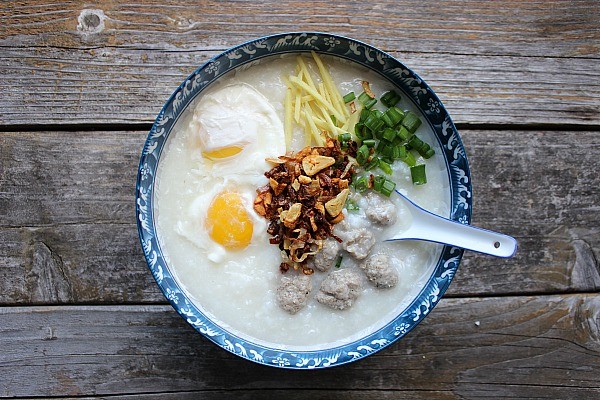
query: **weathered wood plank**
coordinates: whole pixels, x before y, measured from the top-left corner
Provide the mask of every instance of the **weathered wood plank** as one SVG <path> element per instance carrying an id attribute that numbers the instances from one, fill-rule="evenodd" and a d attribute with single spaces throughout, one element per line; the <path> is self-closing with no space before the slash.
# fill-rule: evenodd
<path id="1" fill-rule="evenodd" d="M 371 42 L 386 50 L 436 52 L 472 54 L 571 57 L 598 57 L 600 52 L 598 22 L 599 4 L 593 0 L 577 1 L 504 1 L 501 7 L 483 0 L 466 2 L 453 0 L 425 3 L 415 0 L 382 0 L 368 7 L 356 0 L 340 2 L 273 1 L 255 2 L 244 1 L 212 2 L 147 0 L 130 2 L 105 2 L 91 8 L 86 1 L 59 2 L 42 6 L 33 0 L 5 3 L 0 10 L 4 30 L 0 34 L 0 45 L 4 47 L 20 46 L 53 47 L 72 49 L 110 47 L 129 47 L 174 50 L 223 49 L 269 33 L 292 31 L 331 31 Z"/>
<path id="2" fill-rule="evenodd" d="M 0 309 L 0 377 L 0 394 L 4 396 L 65 396 L 149 393 L 205 392 L 222 391 L 250 395 L 264 389 L 284 394 L 289 390 L 309 390 L 323 394 L 357 390 L 371 398 L 378 398 L 379 392 L 406 396 L 435 393 L 434 398 L 573 398 L 596 398 L 600 393 L 599 369 L 600 365 L 600 298 L 596 295 L 564 295 L 555 296 L 444 300 L 417 329 L 397 344 L 371 357 L 343 367 L 313 373 L 279 370 L 254 364 L 227 353 L 202 338 L 167 306 L 61 307 L 13 307 Z"/>
<path id="3" fill-rule="evenodd" d="M 1 125 L 151 122 L 164 101 L 187 75 L 218 51 L 268 33 L 303 30 L 330 31 L 355 37 L 373 44 L 396 55 L 428 81 L 440 96 L 458 123 L 578 124 L 599 126 L 600 71 L 597 67 L 600 49 L 599 3 L 594 1 L 527 2 L 513 1 L 499 6 L 487 1 L 450 1 L 427 4 L 417 1 L 389 1 L 365 8 L 363 2 L 347 1 L 342 3 L 268 2 L 215 2 L 182 4 L 178 2 L 146 1 L 104 4 L 102 8 L 83 12 L 89 5 L 80 1 L 45 5 L 42 9 L 33 1 L 3 4 L 0 13 L 3 29 L 0 33 L 0 87 Z"/>
<path id="4" fill-rule="evenodd" d="M 307 390 L 299 388 L 292 390 L 268 389 L 215 390 L 207 391 L 198 391 L 151 394 L 119 395 L 111 395 L 110 399 L 121 400 L 125 399 L 134 400 L 193 400 L 201 398 L 203 400 L 228 400 L 233 398 L 244 400 L 250 399 L 281 398 L 293 400 L 313 399 L 318 400 L 345 399 L 352 400 L 379 399 L 383 400 L 405 398 L 409 395 L 413 399 L 420 399 L 445 400 L 456 399 L 456 397 L 447 391 L 428 391 L 376 390 Z M 59 397 L 55 399 L 74 400 L 85 400 L 98 399 L 107 397 Z"/>
<path id="5" fill-rule="evenodd" d="M 134 185 L 139 153 L 146 134 L 142 132 L 50 132 L 16 133 L 7 132 L 0 136 L 0 209 L 4 213 L 0 226 L 0 304 L 157 302 L 163 299 L 146 268 L 137 236 L 134 211 Z M 467 254 L 449 291 L 450 295 L 470 295 L 512 293 L 552 293 L 568 291 L 596 291 L 600 289 L 600 213 L 600 177 L 597 173 L 600 137 L 593 132 L 473 131 L 465 130 L 463 136 L 471 164 L 474 189 L 474 223 L 485 228 L 503 231 L 519 239 L 520 249 L 514 258 L 507 260 Z"/>
<path id="6" fill-rule="evenodd" d="M 0 208 L 4 213 L 0 226 L 38 226 L 80 223 L 123 223 L 135 221 L 134 201 L 137 167 L 147 132 L 62 132 L 18 133 L 7 132 L 0 135 Z"/>
<path id="7" fill-rule="evenodd" d="M 166 302 L 147 267 L 142 253 L 134 224 L 102 224 L 89 224 L 59 225 L 51 227 L 7 229 L 0 230 L 0 291 L 0 304 L 53 304 L 76 303 L 107 304 L 123 303 Z"/>
<path id="8" fill-rule="evenodd" d="M 187 76 L 217 52 L 211 51 L 175 52 L 118 48 L 82 50 L 42 49 L 32 52 L 21 48 L 4 50 L 0 60 L 0 89 L 4 94 L 0 100 L 4 112 L 0 116 L 0 125 L 111 123 L 152 122 L 164 102 Z M 456 122 L 463 124 L 553 124 L 600 125 L 600 70 L 595 59 L 544 58 L 530 57 L 501 57 L 445 54 L 391 52 L 425 79 L 437 93 Z"/>
<path id="9" fill-rule="evenodd" d="M 122 400 L 126 399 L 133 400 L 193 400 L 197 399 L 208 400 L 228 400 L 233 398 L 242 400 L 272 398 L 284 398 L 292 400 L 314 399 L 319 400 L 344 399 L 352 400 L 379 399 L 383 400 L 404 398 L 410 394 L 410 398 L 415 399 L 448 400 L 457 398 L 446 391 L 425 391 L 379 390 L 305 390 L 300 388 L 292 390 L 268 389 L 215 390 L 205 391 L 193 391 L 153 394 L 117 395 L 110 395 L 110 399 Z M 87 396 L 83 397 L 53 397 L 53 399 L 74 400 L 106 399 L 106 396 Z M 22 400 L 34 400 L 34 398 L 18 398 Z"/>
<path id="10" fill-rule="evenodd" d="M 381 399 L 385 400 L 392 399 L 421 399 L 444 400 L 459 399 L 463 400 L 474 399 L 479 397 L 458 397 L 448 392 L 438 391 L 433 392 L 421 390 L 416 391 L 392 390 L 325 390 L 327 391 L 298 389 L 290 390 L 252 390 L 244 389 L 239 391 L 183 392 L 163 394 L 120 395 L 110 396 L 110 399 L 122 400 L 126 399 L 130 400 L 179 399 L 185 400 L 198 398 L 210 400 L 230 399 L 234 397 L 241 400 L 252 399 L 274 398 L 284 398 L 292 400 L 301 399 L 328 400 L 332 399 L 347 399 L 351 400 L 374 399 Z M 556 393 L 558 397 L 560 392 L 564 398 L 574 397 L 583 399 L 590 398 L 586 391 L 570 388 L 563 391 L 561 387 Z M 76 400 L 106 399 L 106 397 L 87 397 L 53 397 L 53 399 Z M 535 387 L 530 389 L 531 394 L 527 397 L 523 397 L 524 388 L 520 388 L 518 396 L 512 396 L 508 398 L 523 398 L 530 399 L 536 397 Z M 484 399 L 493 398 L 493 393 L 485 395 Z M 34 400 L 35 398 L 23 398 L 23 400 Z M 581 397 L 577 395 L 578 391 L 582 393 Z"/>
<path id="11" fill-rule="evenodd" d="M 594 291 L 600 288 L 600 177 L 597 166 L 600 153 L 600 136 L 593 132 L 573 132 L 463 131 L 462 134 L 472 170 L 473 190 L 473 224 L 492 230 L 500 230 L 519 239 L 519 249 L 516 257 L 508 260 L 473 255 L 466 258 L 455 283 L 463 288 L 462 294 L 467 294 L 470 283 L 492 294 L 500 287 L 503 293 L 538 292 L 540 282 L 554 282 L 545 289 L 557 291 L 569 291 L 584 287 Z M 487 280 L 490 274 L 494 276 L 494 282 Z M 483 285 L 476 284 L 482 279 L 487 282 Z"/>

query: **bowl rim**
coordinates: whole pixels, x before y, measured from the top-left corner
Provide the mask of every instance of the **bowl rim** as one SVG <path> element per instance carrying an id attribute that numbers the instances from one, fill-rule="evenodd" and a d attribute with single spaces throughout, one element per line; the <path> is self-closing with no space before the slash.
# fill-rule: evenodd
<path id="1" fill-rule="evenodd" d="M 410 305 L 382 327 L 366 336 L 345 344 L 318 350 L 290 350 L 273 348 L 241 337 L 220 326 L 193 304 L 175 280 L 164 258 L 156 232 L 153 202 L 155 179 L 161 152 L 173 127 L 186 106 L 210 84 L 229 71 L 267 57 L 289 53 L 315 52 L 335 56 L 353 61 L 379 74 L 401 90 L 419 109 L 433 130 L 443 152 L 449 178 L 451 196 L 450 219 L 470 225 L 472 208 L 472 192 L 470 170 L 462 141 L 455 126 L 442 103 L 430 87 L 415 73 L 398 60 L 387 53 L 361 41 L 344 36 L 321 32 L 287 32 L 256 38 L 229 49 L 209 59 L 185 79 L 163 105 L 146 139 L 139 162 L 135 196 L 138 233 L 147 264 L 160 289 L 171 305 L 186 321 L 205 337 L 222 348 L 245 359 L 264 365 L 289 369 L 317 369 L 341 365 L 361 359 L 390 346 L 411 331 L 434 308 L 449 286 L 459 265 L 464 251 L 456 247 L 444 246 L 433 272 L 422 289 Z"/>

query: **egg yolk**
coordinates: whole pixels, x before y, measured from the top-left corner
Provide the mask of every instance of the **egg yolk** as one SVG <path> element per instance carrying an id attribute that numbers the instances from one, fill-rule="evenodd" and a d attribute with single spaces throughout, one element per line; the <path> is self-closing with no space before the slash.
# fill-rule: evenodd
<path id="1" fill-rule="evenodd" d="M 239 195 L 233 192 L 224 192 L 215 196 L 208 209 L 205 226 L 211 239 L 230 250 L 240 250 L 248 246 L 251 240 L 253 232 L 253 225 L 249 215 L 245 208 Z"/>
<path id="2" fill-rule="evenodd" d="M 244 149 L 241 147 L 234 146 L 230 147 L 227 147 L 211 151 L 202 151 L 203 156 L 212 160 L 217 160 L 226 158 L 231 157 L 241 152 Z"/>

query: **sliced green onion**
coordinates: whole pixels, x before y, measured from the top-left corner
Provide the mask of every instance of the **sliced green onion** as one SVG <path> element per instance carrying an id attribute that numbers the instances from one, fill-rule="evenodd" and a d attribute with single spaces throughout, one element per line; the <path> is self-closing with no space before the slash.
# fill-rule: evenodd
<path id="1" fill-rule="evenodd" d="M 372 99 L 366 92 L 362 92 L 358 97 L 358 101 L 362 104 L 364 105 L 364 103 Z"/>
<path id="2" fill-rule="evenodd" d="M 370 148 L 375 146 L 376 142 L 374 139 L 366 139 L 362 141 L 362 144 L 367 146 L 370 147 Z"/>
<path id="3" fill-rule="evenodd" d="M 377 120 L 380 122 L 376 122 L 375 128 L 372 132 L 374 137 L 381 139 L 382 131 L 382 130 L 385 126 L 385 122 L 382 119 L 383 114 L 380 110 L 374 109 L 376 110 L 371 110 L 372 115 L 377 118 Z"/>
<path id="4" fill-rule="evenodd" d="M 404 156 L 405 156 L 406 149 L 405 148 L 403 145 L 395 145 L 393 146 L 392 159 L 399 159 Z"/>
<path id="5" fill-rule="evenodd" d="M 391 173 L 393 172 L 390 164 L 383 160 L 379 160 L 379 164 L 378 167 L 385 173 L 389 175 L 393 174 Z"/>
<path id="6" fill-rule="evenodd" d="M 421 124 L 422 123 L 420 119 L 417 115 L 410 111 L 408 111 L 405 115 L 403 121 L 402 119 L 402 124 L 409 132 L 414 133 Z"/>
<path id="7" fill-rule="evenodd" d="M 395 146 L 399 146 L 403 144 L 404 144 L 404 140 L 398 136 L 398 131 L 396 131 L 396 136 L 392 142 L 393 145 Z"/>
<path id="8" fill-rule="evenodd" d="M 406 153 L 404 157 L 400 157 L 400 161 L 401 160 L 411 167 L 415 165 L 416 165 L 416 160 L 414 156 L 411 151 L 406 151 Z"/>
<path id="9" fill-rule="evenodd" d="M 351 138 L 351 135 L 348 133 L 345 133 L 338 135 L 338 141 L 342 143 L 348 142 Z"/>
<path id="10" fill-rule="evenodd" d="M 376 168 L 378 165 L 379 167 L 380 160 L 379 158 L 374 156 L 365 166 L 365 170 L 370 170 Z"/>
<path id="11" fill-rule="evenodd" d="M 361 138 L 361 132 L 364 125 L 362 122 L 359 122 L 355 124 L 354 128 L 356 136 L 359 136 L 357 137 Z"/>
<path id="12" fill-rule="evenodd" d="M 397 133 L 398 137 L 399 137 L 404 141 L 408 140 L 411 136 L 412 134 L 403 126 L 401 126 Z"/>
<path id="13" fill-rule="evenodd" d="M 406 146 L 403 145 L 395 146 L 394 159 L 398 159 L 402 160 L 406 158 L 408 150 L 407 150 Z"/>
<path id="14" fill-rule="evenodd" d="M 373 180 L 373 189 L 378 192 L 381 192 L 383 186 L 386 180 L 387 179 L 383 176 L 375 176 Z"/>
<path id="15" fill-rule="evenodd" d="M 384 195 L 389 197 L 396 186 L 395 182 L 389 180 L 383 176 L 379 175 L 373 178 L 373 189 L 378 192 Z"/>
<path id="16" fill-rule="evenodd" d="M 410 170 L 411 172 L 411 176 L 413 184 L 418 185 L 422 185 L 427 183 L 426 175 L 425 170 L 425 164 L 418 164 L 420 165 L 411 166 Z"/>
<path id="17" fill-rule="evenodd" d="M 348 211 L 355 211 L 359 210 L 359 206 L 352 200 L 349 197 L 348 200 L 346 202 L 345 206 Z"/>
<path id="18" fill-rule="evenodd" d="M 371 131 L 365 126 L 363 126 L 362 131 L 362 138 L 365 139 L 373 139 L 373 135 Z"/>
<path id="19" fill-rule="evenodd" d="M 384 112 L 383 119 L 387 126 L 391 128 L 395 127 L 397 124 L 401 122 L 404 117 L 404 112 L 398 108 L 396 107 L 390 107 Z"/>
<path id="20" fill-rule="evenodd" d="M 361 103 L 361 104 L 365 104 L 365 101 L 368 101 L 372 99 L 372 97 L 367 94 L 368 93 L 363 92 L 362 93 L 358 95 L 358 101 L 362 102 Z"/>
<path id="21" fill-rule="evenodd" d="M 387 114 L 384 113 L 382 117 L 381 118 L 383 122 L 384 122 L 386 126 L 391 127 L 389 128 L 393 127 L 393 123 L 392 121 Z"/>
<path id="22" fill-rule="evenodd" d="M 366 93 L 364 92 L 359 95 L 358 100 L 363 105 L 365 109 L 370 109 L 376 104 L 377 100 L 373 98 L 372 98 Z"/>
<path id="23" fill-rule="evenodd" d="M 391 90 L 382 95 L 381 100 L 380 98 L 381 101 L 386 107 L 390 107 L 394 106 L 400 101 L 401 97 L 395 91 Z"/>
<path id="24" fill-rule="evenodd" d="M 383 133 L 382 137 L 389 142 L 393 142 L 396 137 L 396 131 L 390 128 L 386 128 L 383 132 Z"/>
<path id="25" fill-rule="evenodd" d="M 385 124 L 380 118 L 380 114 L 379 110 L 373 110 L 364 122 L 364 125 L 371 130 L 371 132 L 375 133 L 379 131 L 384 125 Z"/>
<path id="26" fill-rule="evenodd" d="M 335 115 L 331 114 L 330 117 L 333 123 L 333 124 L 337 126 L 337 121 Z"/>
<path id="27" fill-rule="evenodd" d="M 423 145 L 418 151 L 420 155 L 425 156 L 430 149 L 431 151 L 431 148 L 429 144 L 425 142 L 423 142 Z"/>
<path id="28" fill-rule="evenodd" d="M 359 120 L 360 123 L 364 123 L 364 122 L 366 119 L 370 114 L 370 110 L 366 109 L 362 109 L 361 112 Z"/>
<path id="29" fill-rule="evenodd" d="M 371 109 L 377 102 L 377 100 L 376 99 L 372 99 L 368 101 L 363 106 L 367 109 Z"/>
<path id="30" fill-rule="evenodd" d="M 389 158 L 393 158 L 394 146 L 390 144 L 385 144 L 383 148 L 380 152 L 382 156 Z"/>
<path id="31" fill-rule="evenodd" d="M 420 150 L 424 143 L 424 142 L 415 135 L 413 135 L 408 142 L 408 143 L 411 147 L 412 148 L 418 151 Z"/>
<path id="32" fill-rule="evenodd" d="M 335 268 L 340 268 L 342 261 L 343 257 L 342 256 L 338 256 L 338 257 L 335 264 Z"/>
<path id="33" fill-rule="evenodd" d="M 362 176 L 353 181 L 353 185 L 356 190 L 360 193 L 364 192 L 368 187 L 368 181 L 366 177 Z"/>
<path id="34" fill-rule="evenodd" d="M 351 92 L 343 96 L 343 99 L 344 103 L 348 103 L 356 99 L 356 97 L 354 92 Z"/>
<path id="35" fill-rule="evenodd" d="M 356 98 L 364 106 L 360 112 L 359 122 L 355 124 L 355 134 L 362 142 L 356 154 L 356 162 L 367 171 L 379 168 L 384 175 L 355 178 L 352 185 L 359 193 L 369 188 L 389 197 L 397 185 L 392 181 L 387 179 L 386 176 L 394 175 L 392 165 L 395 160 L 401 160 L 411 168 L 411 175 L 414 185 L 420 185 L 426 183 L 425 168 L 424 164 L 417 165 L 417 152 L 424 158 L 431 158 L 436 153 L 429 144 L 413 134 L 423 122 L 416 113 L 409 111 L 404 112 L 396 106 L 400 100 L 400 96 L 392 90 L 384 94 L 380 99 L 381 103 L 388 108 L 383 112 L 372 108 L 378 100 L 370 97 L 365 91 Z M 342 143 L 352 139 L 342 134 L 338 136 Z M 353 92 L 344 97 L 345 102 L 353 100 Z M 347 203 L 349 210 L 354 208 L 354 203 Z"/>
<path id="36" fill-rule="evenodd" d="M 357 153 L 356 160 L 359 165 L 363 165 L 367 160 L 369 156 L 370 152 L 368 146 L 367 146 L 363 144 L 358 150 Z"/>
<path id="37" fill-rule="evenodd" d="M 409 140 L 408 144 L 422 156 L 425 158 L 429 158 L 435 154 L 435 153 L 429 144 L 425 142 L 420 139 L 415 135 Z"/>
<path id="38" fill-rule="evenodd" d="M 380 191 L 382 194 L 388 197 L 389 197 L 394 190 L 396 186 L 396 183 L 392 181 L 385 179 L 385 180 Z"/>
<path id="39" fill-rule="evenodd" d="M 355 126 L 355 133 L 358 138 L 362 140 L 367 139 L 371 139 L 372 135 L 369 129 L 365 127 L 363 123 L 357 123 Z"/>

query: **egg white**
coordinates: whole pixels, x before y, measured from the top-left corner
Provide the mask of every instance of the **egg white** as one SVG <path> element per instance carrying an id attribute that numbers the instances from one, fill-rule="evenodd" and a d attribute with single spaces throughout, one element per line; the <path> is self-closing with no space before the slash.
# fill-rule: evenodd
<path id="1" fill-rule="evenodd" d="M 264 174 L 271 166 L 265 159 L 271 157 L 276 157 L 286 152 L 283 124 L 270 102 L 261 94 L 248 84 L 231 84 L 205 95 L 196 106 L 190 128 L 192 135 L 190 146 L 197 148 L 192 158 L 194 164 L 193 173 L 195 179 L 193 183 L 197 194 L 186 211 L 186 215 L 177 222 L 177 232 L 207 253 L 208 259 L 214 263 L 223 264 L 254 256 L 260 256 L 261 248 L 269 246 L 266 220 L 254 211 L 253 202 L 256 195 L 256 189 L 268 183 Z M 206 229 L 206 218 L 210 204 L 217 195 L 226 192 L 237 192 L 253 225 L 253 235 L 250 243 L 245 249 L 232 251 L 225 248 L 211 239 Z M 217 160 L 212 160 L 202 155 L 203 151 L 238 145 L 244 148 L 241 152 L 228 158 Z M 242 131 L 239 135 L 235 135 L 236 130 Z M 207 125 L 211 129 L 204 129 Z"/>
<path id="2" fill-rule="evenodd" d="M 214 161 L 202 156 L 201 152 L 196 153 L 199 164 L 199 172 L 208 176 L 241 175 L 244 181 L 262 176 L 270 167 L 264 158 L 280 156 L 286 152 L 283 124 L 276 111 L 267 98 L 247 83 L 234 83 L 208 93 L 204 95 L 196 106 L 190 128 L 202 151 L 213 151 L 223 148 L 237 146 L 243 148 L 242 152 L 228 158 Z"/>

